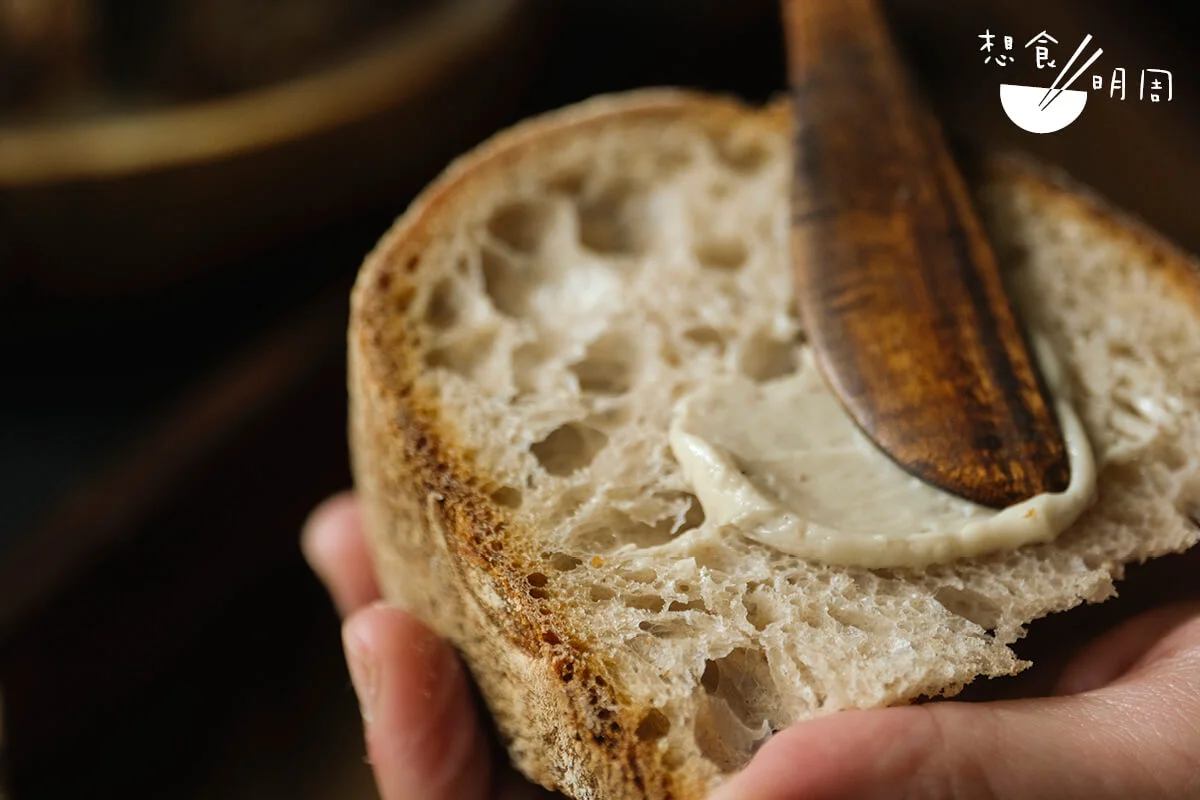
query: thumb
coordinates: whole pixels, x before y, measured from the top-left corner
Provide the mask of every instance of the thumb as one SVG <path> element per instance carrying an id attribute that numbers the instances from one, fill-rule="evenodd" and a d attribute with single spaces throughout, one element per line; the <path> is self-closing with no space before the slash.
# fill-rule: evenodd
<path id="1" fill-rule="evenodd" d="M 793 726 L 770 739 L 746 769 L 721 787 L 712 800 L 820 800 L 824 798 L 1089 798 L 1168 798 L 1196 796 L 1200 786 L 1200 619 L 1193 608 L 1176 614 L 1176 625 L 1165 631 L 1161 612 L 1144 623 L 1158 628 L 1162 636 L 1150 643 L 1138 636 L 1136 620 L 1118 639 L 1144 643 L 1142 658 L 1121 656 L 1130 669 L 1105 688 L 1071 696 L 980 704 L 949 702 L 867 711 L 849 711 Z"/>

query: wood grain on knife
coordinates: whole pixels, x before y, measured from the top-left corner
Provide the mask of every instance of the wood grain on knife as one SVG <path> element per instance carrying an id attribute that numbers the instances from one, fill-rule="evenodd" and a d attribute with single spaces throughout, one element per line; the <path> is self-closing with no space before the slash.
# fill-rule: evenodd
<path id="1" fill-rule="evenodd" d="M 1064 490 L 1070 477 L 1066 449 L 1048 394 L 1002 284 L 997 265 L 963 179 L 950 156 L 940 128 L 905 72 L 882 15 L 874 0 L 785 0 L 784 9 L 797 122 L 792 238 L 800 306 L 811 341 L 827 380 L 855 421 L 880 448 L 913 475 L 988 507 L 1004 507 L 1042 492 Z"/>

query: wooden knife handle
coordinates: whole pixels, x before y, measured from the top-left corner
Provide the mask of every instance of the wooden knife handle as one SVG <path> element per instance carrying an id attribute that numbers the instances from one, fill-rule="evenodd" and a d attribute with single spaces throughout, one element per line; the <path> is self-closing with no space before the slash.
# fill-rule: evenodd
<path id="1" fill-rule="evenodd" d="M 792 234 L 800 307 L 819 362 L 833 390 L 862 430 L 899 464 L 922 479 L 986 506 L 1004 507 L 1042 492 L 1064 490 L 1070 474 L 1065 447 L 1051 403 L 1005 292 L 994 257 L 965 184 L 950 155 L 940 127 L 907 74 L 875 0 L 784 0 L 790 81 L 794 91 L 797 128 Z"/>

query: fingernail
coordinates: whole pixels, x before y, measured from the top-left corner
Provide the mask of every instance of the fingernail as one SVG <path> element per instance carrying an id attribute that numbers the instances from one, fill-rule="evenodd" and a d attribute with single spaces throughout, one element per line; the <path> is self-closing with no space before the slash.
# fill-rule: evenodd
<path id="1" fill-rule="evenodd" d="M 323 536 L 323 530 L 328 529 L 348 504 L 345 495 L 339 494 L 328 498 L 311 510 L 301 526 L 300 535 L 300 549 L 307 563 L 320 578 L 325 579 L 323 574 L 328 552 L 322 552 L 322 544 L 328 545 L 328 536 Z M 327 546 L 323 550 L 329 550 Z"/>
<path id="2" fill-rule="evenodd" d="M 302 555 L 309 567 L 316 573 L 318 578 L 324 581 L 322 561 L 316 545 L 314 520 L 319 510 L 313 512 L 301 527 L 299 542 Z"/>
<path id="3" fill-rule="evenodd" d="M 358 700 L 361 714 L 365 724 L 369 725 L 373 718 L 378 686 L 378 673 L 377 664 L 373 653 L 363 640 L 350 629 L 348 625 L 343 628 L 343 641 L 350 678 Z"/>

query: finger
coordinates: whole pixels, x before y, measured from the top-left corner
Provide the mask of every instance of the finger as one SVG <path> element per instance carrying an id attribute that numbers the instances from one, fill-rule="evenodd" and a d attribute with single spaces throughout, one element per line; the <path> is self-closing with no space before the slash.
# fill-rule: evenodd
<path id="1" fill-rule="evenodd" d="M 394 608 L 375 603 L 352 614 L 343 625 L 343 638 L 351 675 L 363 712 L 367 750 L 383 800 L 469 800 L 488 796 L 492 773 L 490 752 L 471 699 L 466 673 L 453 650 L 412 616 Z"/>
<path id="2" fill-rule="evenodd" d="M 1125 622 L 1087 646 L 1073 658 L 1060 677 L 1056 687 L 1056 694 L 1074 694 L 1093 690 L 1107 685 L 1131 672 L 1149 654 L 1157 643 L 1169 641 L 1171 633 L 1183 625 L 1200 617 L 1200 601 L 1172 605 L 1144 613 Z"/>
<path id="3" fill-rule="evenodd" d="M 1097 691 L 1067 697 L 975 704 L 949 702 L 880 710 L 845 712 L 791 727 L 765 744 L 747 769 L 732 778 L 714 797 L 721 799 L 790 800 L 848 797 L 865 798 L 1147 798 L 1194 796 L 1200 763 L 1200 625 L 1194 620 L 1177 625 L 1120 682 Z"/>
<path id="4" fill-rule="evenodd" d="M 301 537 L 301 549 L 310 566 L 329 591 L 335 605 L 343 616 L 380 598 L 372 563 L 364 537 L 360 507 L 353 493 L 345 492 L 329 498 L 316 508 L 305 523 Z"/>

